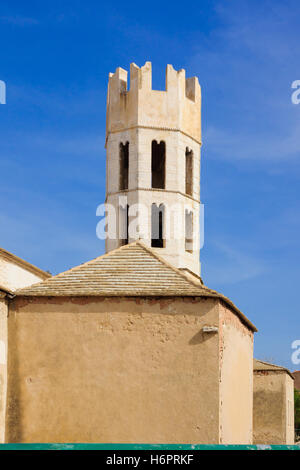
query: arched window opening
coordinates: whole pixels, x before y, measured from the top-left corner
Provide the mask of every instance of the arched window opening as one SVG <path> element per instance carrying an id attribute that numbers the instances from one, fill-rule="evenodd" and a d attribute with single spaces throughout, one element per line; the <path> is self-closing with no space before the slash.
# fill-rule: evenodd
<path id="1" fill-rule="evenodd" d="M 126 144 L 120 143 L 119 160 L 119 166 L 120 170 L 119 175 L 119 189 L 122 190 L 127 190 L 128 188 L 128 184 L 129 162 L 129 142 L 124 143 Z"/>
<path id="2" fill-rule="evenodd" d="M 193 251 L 193 212 L 191 211 L 186 210 L 185 213 L 185 250 L 188 252 L 192 253 Z"/>
<path id="3" fill-rule="evenodd" d="M 188 195 L 192 196 L 193 186 L 193 151 L 192 151 L 187 148 L 186 147 L 185 158 L 185 193 Z"/>
<path id="4" fill-rule="evenodd" d="M 165 189 L 165 151 L 166 145 L 165 147 L 165 142 L 161 141 L 159 144 L 155 139 L 152 143 L 152 161 L 151 165 L 152 175 L 152 182 L 151 184 L 152 188 Z"/>
<path id="5" fill-rule="evenodd" d="M 128 237 L 129 215 L 129 206 L 128 204 L 124 207 L 120 206 L 119 208 L 120 212 L 119 221 L 119 232 L 120 246 L 127 245 L 128 243 L 129 235 Z"/>
<path id="6" fill-rule="evenodd" d="M 164 222 L 164 205 L 162 204 L 161 203 L 158 207 L 156 204 L 152 204 L 151 223 L 151 246 L 157 248 L 163 248 L 164 246 L 163 230 Z"/>

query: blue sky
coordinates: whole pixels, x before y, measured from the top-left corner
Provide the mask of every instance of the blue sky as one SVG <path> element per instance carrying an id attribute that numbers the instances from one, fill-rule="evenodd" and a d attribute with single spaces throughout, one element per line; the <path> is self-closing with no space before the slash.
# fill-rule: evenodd
<path id="1" fill-rule="evenodd" d="M 104 253 L 103 243 L 96 238 L 96 208 L 105 198 L 105 156 L 104 143 L 107 76 L 119 66 L 129 69 L 130 61 L 142 65 L 149 59 L 153 65 L 153 88 L 164 89 L 166 63 L 171 63 L 176 69 L 185 68 L 188 76 L 198 75 L 203 95 L 203 133 L 201 199 L 205 206 L 205 245 L 201 252 L 202 275 L 206 284 L 230 297 L 260 330 L 255 339 L 255 353 L 258 358 L 277 362 L 292 369 L 299 368 L 291 363 L 291 341 L 300 339 L 298 286 L 300 275 L 299 233 L 300 227 L 300 106 L 291 103 L 291 83 L 300 78 L 300 4 L 295 1 L 231 1 L 201 1 L 187 5 L 180 1 L 164 2 L 153 1 L 146 6 L 139 2 L 53 1 L 2 1 L 0 8 L 0 78 L 7 84 L 7 105 L 0 105 L 0 246 L 54 274 Z"/>

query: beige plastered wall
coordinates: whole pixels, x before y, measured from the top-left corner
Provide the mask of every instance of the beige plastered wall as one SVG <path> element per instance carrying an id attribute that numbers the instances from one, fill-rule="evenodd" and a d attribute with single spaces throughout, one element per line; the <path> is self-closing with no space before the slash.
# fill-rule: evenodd
<path id="1" fill-rule="evenodd" d="M 47 278 L 47 273 L 42 274 L 36 273 L 30 270 L 30 268 L 24 267 L 19 264 L 11 259 L 7 258 L 0 253 L 0 286 L 12 291 L 21 288 L 28 286 L 41 281 Z"/>
<path id="2" fill-rule="evenodd" d="M 215 299 L 171 298 L 150 299 L 136 298 L 33 298 L 29 299 L 18 297 L 11 302 L 9 319 L 8 394 L 6 441 L 11 442 L 78 442 L 219 443 L 219 335 L 204 334 L 201 330 L 206 325 L 219 327 L 219 301 Z"/>
<path id="3" fill-rule="evenodd" d="M 286 444 L 294 444 L 294 434 L 295 436 L 294 425 L 294 380 L 287 374 L 285 374 L 286 388 L 286 397 L 285 401 L 286 413 L 287 418 L 286 419 Z"/>
<path id="4" fill-rule="evenodd" d="M 294 444 L 294 402 L 293 379 L 284 371 L 264 371 L 254 371 L 254 400 L 253 419 L 254 427 L 253 438 L 255 444 Z"/>
<path id="5" fill-rule="evenodd" d="M 249 330 L 231 310 L 222 303 L 220 309 L 219 345 L 220 351 L 220 443 L 225 444 L 252 444 L 252 421 L 253 399 L 253 332 Z"/>

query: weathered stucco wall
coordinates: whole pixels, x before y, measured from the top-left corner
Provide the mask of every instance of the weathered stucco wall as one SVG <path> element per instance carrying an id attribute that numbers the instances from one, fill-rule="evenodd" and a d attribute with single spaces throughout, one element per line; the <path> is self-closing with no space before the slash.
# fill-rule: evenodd
<path id="1" fill-rule="evenodd" d="M 285 374 L 285 378 L 286 386 L 285 384 L 286 394 L 285 404 L 286 408 L 286 444 L 294 444 L 295 432 L 294 427 L 294 380 L 287 374 Z"/>
<path id="2" fill-rule="evenodd" d="M 5 256 L 0 253 L 0 286 L 12 291 L 21 288 L 28 286 L 46 279 L 47 275 L 46 273 L 40 275 L 31 271 L 24 266 L 24 267 Z"/>
<path id="3" fill-rule="evenodd" d="M 8 310 L 7 303 L 5 297 L 0 293 L 0 443 L 3 443 L 5 438 L 5 414 L 6 400 L 7 378 L 7 315 Z"/>
<path id="4" fill-rule="evenodd" d="M 293 405 L 294 401 L 293 396 L 293 379 L 284 371 L 265 371 L 254 371 L 254 396 L 253 419 L 253 436 L 254 444 L 294 444 L 294 429 Z"/>
<path id="5" fill-rule="evenodd" d="M 211 299 L 122 299 L 113 298 L 33 299 L 16 298 L 12 301 L 9 318 L 9 331 L 7 435 L 7 442 L 102 442 L 219 443 L 219 396 L 218 392 L 219 374 L 218 356 L 219 352 L 218 335 L 205 335 L 200 329 L 205 325 L 219 325 L 218 310 L 218 301 Z"/>
<path id="6" fill-rule="evenodd" d="M 221 304 L 220 307 L 220 331 L 219 335 L 220 345 L 220 443 L 227 444 L 252 444 L 252 421 L 253 399 L 253 334 L 226 306 Z"/>

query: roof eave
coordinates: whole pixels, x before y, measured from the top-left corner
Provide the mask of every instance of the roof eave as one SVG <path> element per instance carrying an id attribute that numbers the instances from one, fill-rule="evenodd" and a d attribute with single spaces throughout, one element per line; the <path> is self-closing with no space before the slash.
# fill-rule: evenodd
<path id="1" fill-rule="evenodd" d="M 26 269 L 34 274 L 38 275 L 44 279 L 42 280 L 45 280 L 53 276 L 50 273 L 46 272 L 19 257 L 13 254 L 2 248 L 0 248 L 0 257 L 2 254 L 2 257 Z"/>
<path id="2" fill-rule="evenodd" d="M 287 373 L 294 381 L 295 379 L 292 374 L 287 368 L 280 366 L 256 359 L 254 360 L 257 362 L 259 362 L 263 364 L 268 367 L 269 366 L 271 367 L 267 368 L 259 368 L 259 366 L 255 366 L 253 367 L 253 371 L 254 373 L 258 372 L 262 372 L 267 371 L 265 372 L 280 373 Z"/>
<path id="3" fill-rule="evenodd" d="M 0 285 L 0 297 L 3 298 L 7 297 L 12 298 L 14 297 L 14 292 L 10 290 L 5 287 Z"/>

